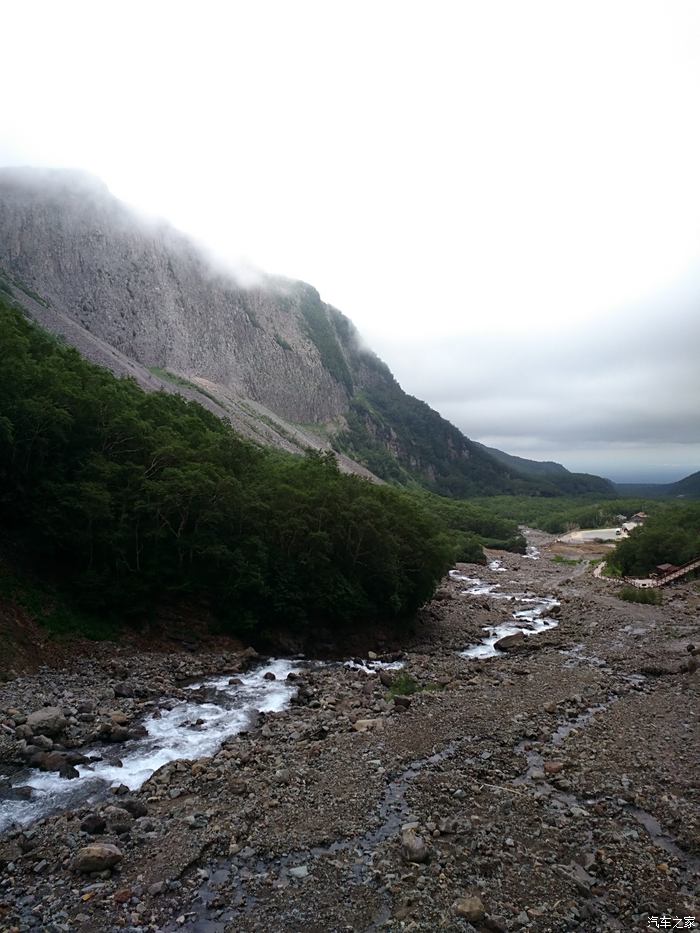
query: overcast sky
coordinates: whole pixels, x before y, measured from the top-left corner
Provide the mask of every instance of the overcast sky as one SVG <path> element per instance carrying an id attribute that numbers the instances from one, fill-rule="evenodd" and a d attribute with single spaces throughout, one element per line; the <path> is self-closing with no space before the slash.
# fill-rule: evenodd
<path id="1" fill-rule="evenodd" d="M 674 480 L 700 468 L 700 6 L 696 0 L 454 0 L 318 0 L 200 2 L 39 2 L 3 3 L 2 106 L 0 113 L 0 163 L 84 167 L 103 178 L 115 194 L 146 211 L 164 216 L 232 262 L 242 257 L 264 269 L 307 280 L 350 317 L 409 392 L 426 400 L 470 436 L 514 453 L 626 480 Z"/>

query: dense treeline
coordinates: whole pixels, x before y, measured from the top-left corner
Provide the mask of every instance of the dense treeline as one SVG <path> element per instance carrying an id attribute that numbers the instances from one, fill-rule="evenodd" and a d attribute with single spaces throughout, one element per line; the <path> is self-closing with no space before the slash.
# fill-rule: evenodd
<path id="1" fill-rule="evenodd" d="M 554 534 L 560 534 L 572 529 L 610 527 L 620 525 L 620 515 L 629 518 L 637 511 L 653 512 L 666 507 L 663 503 L 639 499 L 605 499 L 586 497 L 550 499 L 528 496 L 501 496 L 471 501 L 494 514 Z"/>
<path id="2" fill-rule="evenodd" d="M 455 500 L 442 497 L 423 491 L 414 491 L 413 495 L 423 502 L 430 512 L 449 532 L 455 543 L 457 561 L 485 563 L 483 547 L 507 550 L 518 553 L 525 553 L 526 541 L 519 531 L 517 523 L 511 518 L 499 516 L 487 508 L 475 504 L 473 500 Z"/>
<path id="3" fill-rule="evenodd" d="M 74 599 L 91 610 L 136 618 L 163 601 L 185 600 L 207 606 L 230 630 L 255 629 L 269 625 L 296 628 L 366 623 L 407 617 L 429 597 L 454 557 L 452 542 L 422 505 L 399 491 L 340 474 L 332 456 L 291 457 L 256 448 L 238 438 L 229 427 L 197 405 L 171 394 L 145 394 L 130 380 L 118 380 L 35 327 L 9 305 L 0 303 L 0 506 L 4 536 L 23 557 L 62 581 Z"/>
<path id="4" fill-rule="evenodd" d="M 644 577 L 658 565 L 664 563 L 681 565 L 700 555 L 700 503 L 667 506 L 648 519 L 644 525 L 634 529 L 627 538 L 619 543 L 607 560 L 608 565 L 613 571 L 626 576 Z"/>

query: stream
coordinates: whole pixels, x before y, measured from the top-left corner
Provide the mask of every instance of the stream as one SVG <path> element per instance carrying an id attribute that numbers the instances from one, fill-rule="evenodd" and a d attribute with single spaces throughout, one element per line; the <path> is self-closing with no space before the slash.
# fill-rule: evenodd
<path id="1" fill-rule="evenodd" d="M 10 799 L 0 799 L 0 833 L 15 824 L 25 825 L 59 810 L 70 809 L 105 798 L 111 786 L 122 784 L 135 791 L 164 764 L 180 758 L 195 759 L 211 755 L 217 751 L 225 739 L 244 730 L 257 712 L 272 712 L 284 709 L 296 692 L 296 684 L 286 676 L 300 670 L 300 664 L 287 660 L 272 660 L 247 674 L 211 678 L 188 685 L 189 690 L 205 691 L 205 702 L 183 700 L 154 713 L 143 722 L 148 734 L 142 738 L 129 740 L 117 751 L 114 745 L 94 745 L 80 750 L 90 759 L 90 763 L 77 766 L 79 777 L 68 780 L 53 772 L 25 769 L 13 775 L 12 789 L 3 791 Z M 31 788 L 30 799 L 11 799 L 18 794 L 29 793 L 24 788 Z M 264 677 L 274 673 L 274 679 Z"/>
<path id="2" fill-rule="evenodd" d="M 191 700 L 171 701 L 164 697 L 159 708 L 144 719 L 145 736 L 129 740 L 117 749 L 111 744 L 95 744 L 79 750 L 89 761 L 76 766 L 77 777 L 66 779 L 57 773 L 25 768 L 14 773 L 9 785 L 0 786 L 0 834 L 16 826 L 23 826 L 56 812 L 95 803 L 106 798 L 111 787 L 123 785 L 132 791 L 138 790 L 161 766 L 178 759 L 194 760 L 214 754 L 226 739 L 246 730 L 257 713 L 284 711 L 298 690 L 292 675 L 303 669 L 325 663 L 300 660 L 272 659 L 253 670 L 234 678 L 227 676 L 211 677 L 188 685 L 185 689 L 198 692 Z M 463 594 L 508 601 L 518 606 L 512 613 L 512 620 L 485 628 L 486 636 L 479 644 L 470 646 L 460 653 L 463 658 L 485 658 L 499 656 L 502 652 L 495 646 L 499 639 L 517 632 L 532 635 L 556 626 L 558 622 L 546 614 L 558 603 L 553 599 L 525 593 L 506 593 L 500 585 L 451 571 L 452 578 L 466 584 Z M 404 663 L 358 659 L 342 662 L 348 667 L 368 673 L 383 669 L 399 670 Z M 493 560 L 488 567 L 493 574 L 508 572 L 500 560 Z"/>
<path id="3" fill-rule="evenodd" d="M 184 689 L 198 692 L 194 699 L 170 702 L 166 696 L 161 701 L 162 707 L 151 714 L 142 723 L 147 732 L 146 736 L 129 740 L 118 748 L 111 744 L 96 744 L 79 749 L 80 753 L 89 759 L 89 763 L 77 765 L 78 778 L 66 779 L 57 773 L 25 768 L 13 774 L 10 786 L 0 784 L 0 834 L 15 826 L 23 826 L 62 810 L 73 809 L 105 799 L 113 786 L 123 785 L 132 791 L 138 790 L 161 766 L 178 759 L 194 760 L 215 754 L 226 739 L 247 729 L 257 713 L 279 712 L 287 708 L 298 688 L 296 682 L 287 676 L 312 667 L 325 666 L 324 662 L 282 659 L 271 659 L 264 664 L 245 674 L 211 677 L 188 684 Z M 345 666 L 368 673 L 382 669 L 399 670 L 404 663 L 357 659 L 343 662 Z"/>
<path id="4" fill-rule="evenodd" d="M 472 659 L 480 659 L 500 656 L 504 653 L 496 645 L 499 640 L 507 636 L 521 633 L 525 636 L 537 634 L 557 626 L 558 622 L 549 614 L 560 603 L 552 597 L 539 597 L 530 593 L 514 592 L 505 592 L 500 583 L 486 583 L 478 578 L 466 576 L 454 570 L 450 572 L 451 579 L 467 584 L 461 594 L 474 597 L 487 596 L 495 600 L 501 600 L 529 608 L 515 609 L 511 614 L 511 620 L 492 626 L 485 626 L 486 637 L 480 643 L 469 646 L 459 653 L 461 657 Z M 500 561 L 492 561 L 488 568 L 495 573 L 507 572 Z M 537 555 L 530 555 L 533 559 L 537 559 Z"/>

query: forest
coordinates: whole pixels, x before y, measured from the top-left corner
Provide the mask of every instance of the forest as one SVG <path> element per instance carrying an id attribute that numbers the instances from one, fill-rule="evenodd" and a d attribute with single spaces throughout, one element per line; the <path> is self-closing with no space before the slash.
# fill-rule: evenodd
<path id="1" fill-rule="evenodd" d="M 591 494 L 583 496 L 551 498 L 528 496 L 498 496 L 471 500 L 474 506 L 486 510 L 490 513 L 553 534 L 561 534 L 573 529 L 619 526 L 621 520 L 630 518 L 635 512 L 644 511 L 650 514 L 665 509 L 667 504 L 658 500 L 654 501 L 638 497 L 632 498 L 603 498 Z"/>
<path id="2" fill-rule="evenodd" d="M 38 329 L 8 303 L 0 305 L 0 505 L 2 552 L 56 582 L 85 611 L 141 620 L 161 604 L 184 602 L 204 606 L 226 632 L 251 632 L 273 625 L 303 631 L 320 624 L 329 628 L 405 619 L 427 600 L 455 557 L 456 540 L 422 502 L 398 490 L 339 473 L 333 454 L 296 457 L 254 447 L 201 407 L 174 394 L 144 392 L 135 384 L 88 363 L 76 351 Z"/>
<path id="3" fill-rule="evenodd" d="M 681 566 L 700 555 L 700 502 L 687 502 L 682 504 L 667 505 L 649 518 L 644 525 L 634 529 L 626 539 L 620 542 L 607 560 L 608 566 L 613 573 L 624 576 L 644 577 L 658 565 L 666 562 Z"/>
<path id="4" fill-rule="evenodd" d="M 408 618 L 431 596 L 438 581 L 456 560 L 484 563 L 483 545 L 524 552 L 525 543 L 515 521 L 468 501 L 447 499 L 420 489 L 399 489 L 340 474 L 332 454 L 297 457 L 253 446 L 200 406 L 174 394 L 143 392 L 138 386 L 89 363 L 74 350 L 37 328 L 8 303 L 0 305 L 0 553 L 52 583 L 82 611 L 117 620 L 140 619 L 165 603 L 198 603 L 217 619 L 223 631 L 254 633 L 270 627 L 359 626 Z"/>
<path id="5" fill-rule="evenodd" d="M 199 606 L 221 631 L 253 635 L 280 628 L 305 632 L 406 621 L 430 598 L 436 585 L 455 561 L 484 562 L 484 545 L 523 553 L 525 544 L 517 523 L 526 523 L 553 532 L 608 523 L 646 504 L 641 500 L 555 499 L 507 496 L 455 501 L 415 487 L 403 489 L 340 473 L 332 452 L 299 457 L 253 446 L 204 408 L 175 394 L 143 392 L 136 384 L 86 362 L 78 352 L 33 325 L 9 303 L 0 302 L 0 556 L 56 585 L 78 610 L 121 622 L 142 620 L 164 605 Z M 699 507 L 654 504 L 657 514 L 615 551 L 614 566 L 620 573 L 639 573 L 662 561 L 681 562 L 700 552 Z"/>

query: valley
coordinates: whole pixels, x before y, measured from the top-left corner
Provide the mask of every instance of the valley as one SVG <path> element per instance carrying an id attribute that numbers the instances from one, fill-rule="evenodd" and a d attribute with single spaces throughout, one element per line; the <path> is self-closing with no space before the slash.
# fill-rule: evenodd
<path id="1" fill-rule="evenodd" d="M 478 444 L 402 387 L 344 316 L 307 284 L 264 274 L 243 285 L 175 229 L 137 217 L 95 179 L 79 173 L 2 170 L 0 174 L 0 637 L 0 927 L 3 931 L 333 933 L 337 931 L 595 931 L 647 929 L 650 915 L 695 916 L 698 875 L 697 672 L 699 584 L 675 582 L 654 605 L 623 602 L 619 579 L 698 555 L 700 518 L 696 497 L 696 474 L 645 498 L 619 499 L 611 481 Z M 649 523 L 619 541 L 619 522 L 646 508 Z M 603 557 L 617 581 L 593 571 Z"/>
<path id="2" fill-rule="evenodd" d="M 73 4 L 7 4 L 3 61 L 8 74 L 0 135 L 0 933 L 627 933 L 700 927 L 700 243 L 700 135 L 689 117 L 700 91 L 697 3 L 505 3 Z"/>
<path id="3" fill-rule="evenodd" d="M 594 577 L 587 558 L 574 565 L 557 561 L 554 537 L 529 531 L 527 555 L 490 551 L 488 566 L 459 564 L 420 613 L 414 630 L 399 646 L 387 636 L 373 645 L 374 657 L 352 664 L 302 659 L 269 663 L 232 642 L 193 652 L 138 652 L 105 643 L 61 667 L 16 677 L 0 687 L 3 769 L 10 784 L 27 787 L 20 751 L 23 718 L 48 703 L 68 716 L 68 731 L 54 733 L 56 746 L 80 753 L 89 734 L 110 734 L 108 781 L 92 800 L 78 798 L 66 809 L 4 832 L 0 840 L 0 923 L 3 929 L 251 931 L 431 930 L 644 930 L 651 915 L 697 916 L 698 848 L 698 678 L 687 670 L 686 644 L 697 641 L 700 592 L 693 581 L 671 586 L 662 606 L 629 605 L 616 597 L 619 584 Z M 191 755 L 153 760 L 156 771 L 141 784 L 129 762 L 143 726 L 158 727 L 155 744 L 166 747 L 179 722 L 192 737 Z M 223 693 L 246 690 L 251 677 L 258 684 L 252 708 L 262 709 L 211 739 Z M 517 625 L 532 633 L 501 650 L 483 647 L 497 628 Z M 5 784 L 0 790 L 8 805 L 29 807 L 40 792 L 23 801 Z M 36 783 L 78 784 L 43 772 Z"/>

